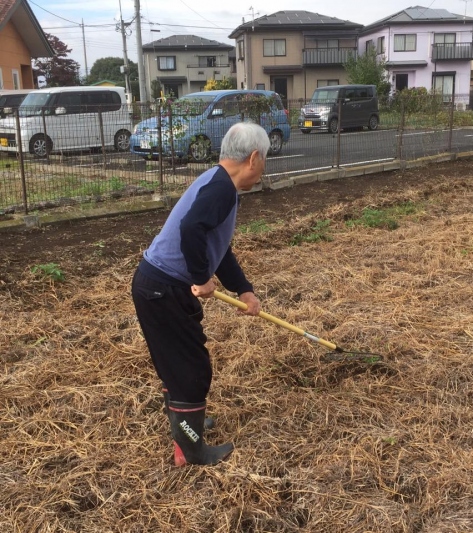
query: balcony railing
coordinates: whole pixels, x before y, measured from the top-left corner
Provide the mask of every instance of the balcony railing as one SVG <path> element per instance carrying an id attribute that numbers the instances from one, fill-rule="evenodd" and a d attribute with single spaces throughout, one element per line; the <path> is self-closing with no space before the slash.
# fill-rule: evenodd
<path id="1" fill-rule="evenodd" d="M 303 65 L 341 65 L 345 63 L 350 56 L 357 57 L 357 48 L 311 48 L 303 50 Z"/>
<path id="2" fill-rule="evenodd" d="M 226 68 L 230 67 L 230 64 L 228 63 L 224 63 L 226 64 L 216 64 L 213 66 L 209 65 L 203 66 L 196 64 L 189 64 L 188 63 L 187 68 L 190 68 L 201 69 L 201 70 L 209 68 Z"/>
<path id="3" fill-rule="evenodd" d="M 455 44 L 432 44 L 432 61 L 434 62 L 442 60 L 473 60 L 473 43 L 461 43 Z"/>

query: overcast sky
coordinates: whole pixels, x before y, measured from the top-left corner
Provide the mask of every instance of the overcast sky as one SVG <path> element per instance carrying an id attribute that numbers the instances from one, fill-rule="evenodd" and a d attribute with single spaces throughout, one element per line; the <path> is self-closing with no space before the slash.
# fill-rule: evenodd
<path id="1" fill-rule="evenodd" d="M 142 43 L 146 44 L 158 39 L 176 35 L 191 34 L 225 43 L 236 44 L 227 37 L 244 20 L 248 22 L 257 17 L 285 10 L 306 10 L 366 25 L 409 7 L 417 5 L 429 8 L 444 9 L 457 14 L 473 16 L 473 0 L 429 0 L 419 3 L 409 0 L 338 0 L 323 2 L 303 0 L 253 0 L 243 2 L 223 0 L 140 0 L 142 24 Z M 120 1 L 122 17 L 125 23 L 131 23 L 128 27 L 127 48 L 128 58 L 136 62 L 137 50 L 134 17 L 136 0 L 28 0 L 29 4 L 45 32 L 55 35 L 72 49 L 70 56 L 81 65 L 81 74 L 85 74 L 85 55 L 89 72 L 96 59 L 107 57 L 123 57 L 123 47 L 121 33 L 115 29 L 120 20 Z"/>

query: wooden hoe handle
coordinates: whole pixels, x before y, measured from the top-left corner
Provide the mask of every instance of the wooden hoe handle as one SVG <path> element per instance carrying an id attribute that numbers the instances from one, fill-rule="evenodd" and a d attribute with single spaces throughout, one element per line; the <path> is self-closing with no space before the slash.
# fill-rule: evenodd
<path id="1" fill-rule="evenodd" d="M 307 332 L 302 329 L 287 322 L 263 311 L 259 311 L 258 316 L 266 320 L 283 327 L 295 333 L 305 337 L 326 347 L 332 350 L 339 351 L 344 351 L 332 343 Z M 241 309 L 246 310 L 248 306 L 243 302 L 229 296 L 216 290 L 214 292 L 214 296 L 218 299 Z"/>

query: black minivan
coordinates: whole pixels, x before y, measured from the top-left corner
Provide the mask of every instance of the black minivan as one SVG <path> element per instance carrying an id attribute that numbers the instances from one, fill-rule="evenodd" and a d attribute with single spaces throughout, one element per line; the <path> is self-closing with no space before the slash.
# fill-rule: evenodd
<path id="1" fill-rule="evenodd" d="M 334 85 L 332 86 L 320 87 L 315 90 L 310 101 L 302 107 L 298 122 L 299 127 L 302 133 L 309 133 L 314 130 L 336 133 L 338 129 L 359 128 L 366 127 L 371 130 L 377 130 L 379 122 L 378 97 L 375 85 Z"/>

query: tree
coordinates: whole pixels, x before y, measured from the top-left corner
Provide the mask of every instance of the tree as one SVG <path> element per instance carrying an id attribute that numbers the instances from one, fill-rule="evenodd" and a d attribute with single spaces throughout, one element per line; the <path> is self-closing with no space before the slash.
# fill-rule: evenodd
<path id="1" fill-rule="evenodd" d="M 124 59 L 119 57 L 105 57 L 95 61 L 90 71 L 90 73 L 87 79 L 87 83 L 91 84 L 105 80 L 111 81 L 115 83 L 119 86 L 125 87 L 125 75 L 119 70 L 124 64 Z M 138 65 L 132 61 L 128 60 L 130 86 L 133 96 L 139 98 L 139 85 L 137 81 L 138 77 Z"/>
<path id="2" fill-rule="evenodd" d="M 350 55 L 347 61 L 343 65 L 348 75 L 348 84 L 364 84 L 375 85 L 379 95 L 387 95 L 390 89 L 390 85 L 387 79 L 386 61 L 383 56 L 378 56 L 377 52 L 374 46 L 370 46 L 366 53 L 355 58 L 353 55 Z"/>
<path id="3" fill-rule="evenodd" d="M 51 87 L 74 86 L 80 84 L 79 77 L 79 64 L 74 60 L 66 57 L 72 50 L 56 36 L 46 33 L 45 35 L 55 54 L 52 58 L 41 58 L 34 61 L 34 75 L 36 80 L 40 77 L 44 77 L 46 83 L 46 87 Z"/>

